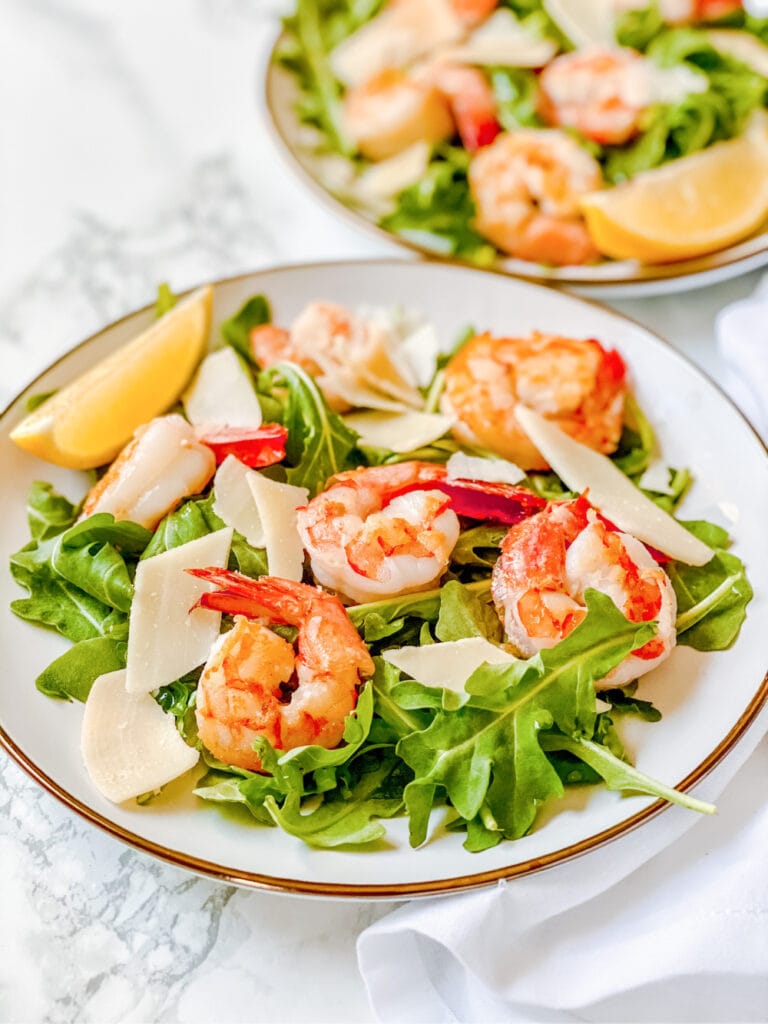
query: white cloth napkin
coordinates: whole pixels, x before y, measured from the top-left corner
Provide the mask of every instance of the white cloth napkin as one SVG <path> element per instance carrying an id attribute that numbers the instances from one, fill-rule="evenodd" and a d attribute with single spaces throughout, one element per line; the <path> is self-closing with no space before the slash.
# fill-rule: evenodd
<path id="1" fill-rule="evenodd" d="M 382 1022 L 578 1021 L 768 1021 L 768 786 L 768 739 L 759 743 L 768 726 L 767 707 L 736 747 L 695 791 L 702 799 L 720 800 L 721 813 L 705 819 L 675 806 L 637 830 L 574 861 L 486 890 L 453 897 L 411 902 L 367 929 L 358 939 L 358 960 L 374 1012 Z M 768 276 L 752 298 L 725 308 L 717 319 L 718 350 L 730 373 L 722 383 L 768 440 Z"/>
<path id="2" fill-rule="evenodd" d="M 718 351 L 726 366 L 726 376 L 722 384 L 764 440 L 768 442 L 768 275 L 765 275 L 751 298 L 730 304 L 721 311 L 716 320 L 716 330 Z"/>

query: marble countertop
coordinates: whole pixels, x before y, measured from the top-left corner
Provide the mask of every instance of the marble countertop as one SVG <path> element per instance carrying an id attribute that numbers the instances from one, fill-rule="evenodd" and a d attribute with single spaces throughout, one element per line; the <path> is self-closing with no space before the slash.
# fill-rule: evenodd
<path id="1" fill-rule="evenodd" d="M 0 14 L 0 115 L 4 139 L 0 154 L 0 406 L 55 356 L 119 315 L 151 301 L 158 280 L 180 290 L 199 281 L 276 263 L 399 254 L 397 248 L 344 224 L 306 192 L 271 140 L 259 94 L 261 74 L 282 5 L 275 0 L 140 0 L 118 6 L 95 0 L 4 0 Z M 0 754 L 0 1021 L 356 1021 L 373 1019 L 355 961 L 356 935 L 392 905 L 320 902 L 245 891 L 200 879 L 129 849 L 77 819 Z M 712 317 L 722 305 L 753 290 L 756 274 L 685 296 L 624 300 L 616 307 L 656 330 L 716 377 L 721 373 L 712 335 Z"/>

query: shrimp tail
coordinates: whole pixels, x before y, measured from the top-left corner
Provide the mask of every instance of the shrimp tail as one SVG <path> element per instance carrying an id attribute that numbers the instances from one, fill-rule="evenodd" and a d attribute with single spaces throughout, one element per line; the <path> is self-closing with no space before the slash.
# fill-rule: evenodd
<path id="1" fill-rule="evenodd" d="M 255 618 L 268 618 L 273 624 L 296 624 L 300 619 L 307 603 L 303 585 L 279 578 L 266 576 L 256 580 L 234 571 L 213 567 L 187 570 L 190 574 L 215 585 L 219 590 L 203 593 L 195 606 Z M 314 597 L 322 598 L 322 592 L 310 588 Z"/>

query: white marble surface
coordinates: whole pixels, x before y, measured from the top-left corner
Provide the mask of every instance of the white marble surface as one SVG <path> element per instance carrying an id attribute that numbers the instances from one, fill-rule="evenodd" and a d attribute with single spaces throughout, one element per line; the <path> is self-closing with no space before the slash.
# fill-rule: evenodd
<path id="1" fill-rule="evenodd" d="M 120 314 L 152 300 L 159 279 L 179 289 L 199 281 L 273 263 L 347 256 L 397 255 L 397 249 L 342 223 L 304 190 L 271 141 L 257 94 L 265 56 L 275 31 L 279 0 L 135 0 L 123 5 L 97 0 L 2 0 L 0 24 L 0 405 L 53 357 Z M 354 941 L 363 927 L 387 911 L 387 905 L 326 903 L 242 891 L 200 879 L 136 853 L 80 822 L 0 754 L 0 1021 L 348 1021 L 372 1019 L 355 961 Z M 711 336 L 714 311 L 754 288 L 755 276 L 680 297 L 624 301 L 618 307 L 661 333 L 716 377 L 721 373 Z"/>

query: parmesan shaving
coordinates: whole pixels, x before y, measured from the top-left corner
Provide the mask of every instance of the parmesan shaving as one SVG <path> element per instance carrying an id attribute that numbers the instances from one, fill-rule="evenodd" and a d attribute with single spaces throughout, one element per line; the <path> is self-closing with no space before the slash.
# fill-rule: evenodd
<path id="1" fill-rule="evenodd" d="M 269 574 L 298 582 L 302 580 L 303 572 L 304 550 L 298 531 L 296 509 L 307 504 L 309 496 L 308 489 L 271 480 L 262 474 L 255 472 L 246 478 L 253 495 L 264 531 Z"/>
<path id="2" fill-rule="evenodd" d="M 228 527 L 139 562 L 135 579 L 135 592 L 131 607 L 127 656 L 126 687 L 131 694 L 145 694 L 174 681 L 206 661 L 220 630 L 221 613 L 211 610 L 194 607 L 202 593 L 212 589 L 211 585 L 188 574 L 186 569 L 227 566 L 233 531 Z"/>
<path id="3" fill-rule="evenodd" d="M 382 652 L 383 659 L 424 685 L 446 688 L 459 693 L 464 692 L 464 685 L 475 670 L 485 663 L 496 664 L 507 664 L 515 660 L 512 655 L 480 636 L 422 646 L 407 646 Z"/>
<path id="4" fill-rule="evenodd" d="M 233 455 L 228 455 L 217 471 L 214 480 L 214 511 L 224 523 L 238 531 L 252 547 L 261 548 L 265 547 L 265 537 L 264 528 L 248 480 L 255 472 Z"/>
<path id="5" fill-rule="evenodd" d="M 180 737 L 173 715 L 165 713 L 149 694 L 128 692 L 126 686 L 126 670 L 120 670 L 97 677 L 85 704 L 81 735 L 81 749 L 85 767 L 94 785 L 105 798 L 116 804 L 156 790 L 194 767 L 200 754 Z"/>
<path id="6" fill-rule="evenodd" d="M 256 393 L 237 355 L 229 346 L 206 357 L 203 361 L 191 385 L 182 397 L 187 418 L 195 425 L 217 425 L 233 427 L 258 428 L 262 422 L 262 410 Z"/>
<path id="7" fill-rule="evenodd" d="M 446 464 L 449 479 L 507 483 L 513 485 L 525 479 L 526 475 L 525 471 L 512 462 L 498 458 L 483 458 L 471 456 L 458 452 L 450 457 Z"/>
<path id="8" fill-rule="evenodd" d="M 409 411 L 399 413 L 376 411 L 366 411 L 345 415 L 344 422 L 360 436 L 362 443 L 375 447 L 388 449 L 398 453 L 405 453 L 428 445 L 442 437 L 451 428 L 452 420 L 444 415 Z"/>
<path id="9" fill-rule="evenodd" d="M 654 547 L 671 557 L 692 565 L 703 565 L 713 557 L 713 551 L 690 533 L 672 517 L 651 501 L 605 456 L 572 439 L 554 424 L 527 407 L 518 404 L 515 409 L 515 417 L 529 438 L 569 489 L 579 493 L 588 492 L 587 497 L 592 504 L 623 531 Z"/>

